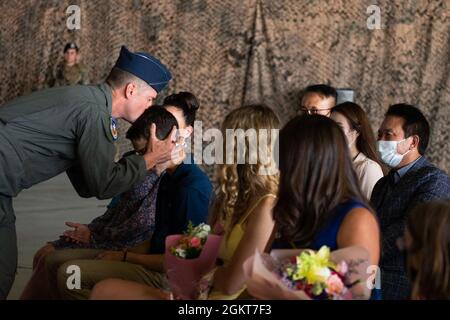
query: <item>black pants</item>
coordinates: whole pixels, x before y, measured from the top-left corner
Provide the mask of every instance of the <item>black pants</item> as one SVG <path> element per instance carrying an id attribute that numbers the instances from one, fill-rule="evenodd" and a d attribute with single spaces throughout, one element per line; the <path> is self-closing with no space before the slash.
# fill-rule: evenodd
<path id="1" fill-rule="evenodd" d="M 12 204 L 12 198 L 0 194 L 0 300 L 4 300 L 6 299 L 13 284 L 15 277 L 17 266 L 17 259 L 18 254 L 17 249 L 17 243 L 15 223 L 15 216 Z"/>

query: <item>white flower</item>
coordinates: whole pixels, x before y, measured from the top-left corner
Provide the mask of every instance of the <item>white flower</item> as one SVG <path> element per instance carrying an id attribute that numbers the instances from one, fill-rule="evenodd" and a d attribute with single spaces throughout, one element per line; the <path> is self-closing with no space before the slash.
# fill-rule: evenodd
<path id="1" fill-rule="evenodd" d="M 329 268 L 327 267 L 322 267 L 320 268 L 314 268 L 313 271 L 315 276 L 322 279 L 321 280 L 322 282 L 326 282 L 329 277 L 331 276 L 331 272 Z"/>
<path id="2" fill-rule="evenodd" d="M 175 252 L 176 252 L 177 256 L 181 257 L 182 258 L 186 258 L 186 252 L 185 250 L 181 248 L 177 248 Z"/>
<path id="3" fill-rule="evenodd" d="M 202 231 L 198 233 L 197 236 L 202 239 L 207 237 L 209 233 L 210 232 Z"/>
<path id="4" fill-rule="evenodd" d="M 203 224 L 202 227 L 203 231 L 208 232 L 208 234 L 211 230 L 210 226 L 206 224 Z"/>

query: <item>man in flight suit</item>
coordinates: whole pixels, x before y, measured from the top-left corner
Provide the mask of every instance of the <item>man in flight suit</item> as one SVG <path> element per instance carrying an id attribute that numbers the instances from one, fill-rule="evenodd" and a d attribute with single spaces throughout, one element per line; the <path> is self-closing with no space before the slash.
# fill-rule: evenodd
<path id="1" fill-rule="evenodd" d="M 171 78 L 171 74 L 159 60 L 145 53 L 133 53 L 122 47 L 119 57 L 105 83 L 95 86 L 81 86 L 61 87 L 39 91 L 11 101 L 0 107 L 0 300 L 6 299 L 15 277 L 17 265 L 17 247 L 15 225 L 15 217 L 11 201 L 20 191 L 66 171 L 74 187 L 80 196 L 104 199 L 110 198 L 127 190 L 134 184 L 144 178 L 146 172 L 156 164 L 169 160 L 174 144 L 175 129 L 165 141 L 160 141 L 155 138 L 154 129 L 145 154 L 128 156 L 114 163 L 115 147 L 114 142 L 117 138 L 115 122 L 119 118 L 134 122 L 152 102 Z"/>

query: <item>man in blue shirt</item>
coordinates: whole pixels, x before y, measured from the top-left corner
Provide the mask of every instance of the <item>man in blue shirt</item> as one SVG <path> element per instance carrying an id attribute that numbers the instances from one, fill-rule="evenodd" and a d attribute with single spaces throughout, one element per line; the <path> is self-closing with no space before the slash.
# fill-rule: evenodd
<path id="1" fill-rule="evenodd" d="M 180 234 L 186 230 L 189 220 L 195 225 L 206 222 L 207 218 L 209 201 L 212 189 L 211 183 L 203 171 L 197 165 L 183 163 L 173 168 L 168 169 L 161 179 L 157 197 L 156 210 L 156 220 L 155 231 L 152 237 L 150 249 L 150 253 L 155 254 L 162 254 L 165 250 L 165 239 L 167 235 Z M 191 161 L 187 163 L 192 163 L 192 158 Z"/>
<path id="2" fill-rule="evenodd" d="M 408 299 L 410 295 L 410 288 L 404 261 L 404 255 L 397 246 L 397 240 L 403 237 L 406 220 L 412 209 L 419 203 L 450 198 L 450 180 L 446 174 L 428 162 L 425 155 L 430 133 L 428 122 L 420 110 L 413 106 L 404 104 L 390 106 L 378 134 L 378 149 L 382 161 L 392 169 L 388 175 L 378 181 L 373 190 L 371 201 L 378 214 L 382 236 L 382 248 L 380 264 L 381 272 L 381 286 L 382 298 L 387 300 L 398 299 Z"/>

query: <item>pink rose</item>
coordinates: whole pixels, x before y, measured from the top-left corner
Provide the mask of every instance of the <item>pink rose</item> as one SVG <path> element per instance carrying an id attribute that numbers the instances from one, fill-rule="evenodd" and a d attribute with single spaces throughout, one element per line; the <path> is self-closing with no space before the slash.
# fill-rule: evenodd
<path id="1" fill-rule="evenodd" d="M 344 288 L 344 285 L 340 277 L 336 274 L 332 274 L 328 279 L 326 285 L 326 292 L 331 295 L 336 295 L 341 293 Z"/>
<path id="2" fill-rule="evenodd" d="M 190 239 L 189 243 L 191 247 L 196 248 L 200 246 L 201 244 L 201 240 L 197 237 L 192 237 L 194 238 Z"/>

